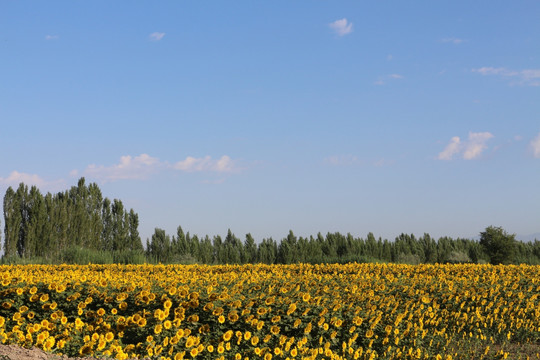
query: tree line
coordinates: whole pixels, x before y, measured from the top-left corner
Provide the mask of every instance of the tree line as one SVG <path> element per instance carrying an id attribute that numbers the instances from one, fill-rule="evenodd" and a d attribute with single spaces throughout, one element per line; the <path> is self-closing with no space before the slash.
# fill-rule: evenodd
<path id="1" fill-rule="evenodd" d="M 138 230 L 139 222 L 138 214 L 132 209 L 128 211 L 120 200 L 104 198 L 98 185 L 94 183 L 86 185 L 85 178 L 80 178 L 77 185 L 63 192 L 43 195 L 36 186 L 29 187 L 22 182 L 15 191 L 11 186 L 6 191 L 3 202 L 4 220 L 4 239 L 3 244 L 4 258 L 41 258 L 53 260 L 62 260 L 63 255 L 75 248 L 80 248 L 98 251 L 113 252 L 131 251 L 140 252 L 144 251 Z"/>
<path id="2" fill-rule="evenodd" d="M 272 264 L 311 263 L 385 262 L 414 264 L 427 263 L 517 263 L 540 264 L 540 240 L 528 243 L 515 240 L 515 235 L 507 234 L 504 229 L 490 226 L 481 235 L 480 241 L 468 239 L 443 237 L 436 240 L 427 233 L 420 237 L 410 234 L 401 234 L 392 241 L 380 238 L 376 239 L 372 232 L 366 238 L 354 237 L 350 234 L 345 235 L 338 232 L 306 237 L 298 237 L 291 231 L 279 242 L 269 238 L 257 244 L 251 234 L 247 234 L 243 241 L 232 233 L 229 229 L 224 239 L 218 235 L 210 239 L 209 235 L 203 238 L 187 233 L 179 226 L 176 234 L 171 237 L 162 229 L 156 228 L 151 240 L 147 240 L 146 257 L 156 262 L 168 263 L 173 262 L 187 263 L 192 262 L 211 264 L 235 264 L 258 263 Z"/>
<path id="3" fill-rule="evenodd" d="M 229 229 L 226 236 L 201 237 L 187 233 L 179 225 L 175 234 L 171 236 L 157 227 L 144 248 L 138 231 L 139 219 L 133 209 L 127 210 L 120 200 L 104 198 L 97 184 L 93 183 L 87 185 L 82 177 L 77 184 L 64 192 L 42 195 L 36 186 L 29 188 L 22 182 L 16 190 L 8 188 L 4 197 L 4 221 L 3 262 L 22 260 L 51 262 L 102 263 L 118 262 L 129 263 L 184 263 L 229 264 L 261 263 L 270 264 L 311 263 L 385 262 L 416 264 L 425 263 L 515 263 L 540 264 L 540 241 L 528 242 L 517 241 L 514 235 L 506 233 L 503 228 L 490 226 L 480 233 L 480 240 L 444 237 L 435 240 L 427 233 L 419 237 L 412 234 L 401 234 L 392 241 L 375 237 L 373 233 L 368 233 L 366 239 L 338 232 L 306 237 L 297 237 L 292 230 L 280 242 L 268 237 L 257 243 L 250 233 L 242 240 Z"/>

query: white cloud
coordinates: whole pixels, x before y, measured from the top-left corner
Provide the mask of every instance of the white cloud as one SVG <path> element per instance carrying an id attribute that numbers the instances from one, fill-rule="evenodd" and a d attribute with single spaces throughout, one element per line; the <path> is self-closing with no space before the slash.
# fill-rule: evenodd
<path id="1" fill-rule="evenodd" d="M 441 42 L 446 43 L 450 43 L 458 45 L 466 41 L 466 40 L 458 38 L 451 37 L 449 38 L 445 38 L 441 39 Z"/>
<path id="2" fill-rule="evenodd" d="M 150 40 L 154 41 L 158 41 L 162 40 L 165 35 L 165 33 L 163 32 L 154 32 L 149 35 Z"/>
<path id="3" fill-rule="evenodd" d="M 30 187 L 35 185 L 37 187 L 43 192 L 48 191 L 54 192 L 55 191 L 60 191 L 65 187 L 65 183 L 64 179 L 60 179 L 52 181 L 46 180 L 36 174 L 31 174 L 15 171 L 13 171 L 5 178 L 0 177 L 0 185 L 6 186 L 10 186 L 14 188 L 18 187 L 21 182 Z"/>
<path id="4" fill-rule="evenodd" d="M 55 40 L 59 39 L 59 36 L 57 35 L 46 35 L 45 38 L 45 40 Z"/>
<path id="5" fill-rule="evenodd" d="M 495 75 L 504 77 L 514 80 L 510 83 L 513 84 L 531 86 L 540 86 L 540 69 L 535 69 L 513 70 L 502 67 L 494 68 L 496 67 L 483 67 L 476 69 L 471 70 L 485 76 Z"/>
<path id="6" fill-rule="evenodd" d="M 229 156 L 225 155 L 218 159 L 213 159 L 209 156 L 201 158 L 197 158 L 189 156 L 185 159 L 172 164 L 146 154 L 133 157 L 129 155 L 122 156 L 119 163 L 109 166 L 91 164 L 83 171 L 83 175 L 95 178 L 101 181 L 106 182 L 131 179 L 146 179 L 151 175 L 161 171 L 174 170 L 188 172 L 207 172 L 226 173 L 241 170 L 234 161 Z M 69 174 L 76 177 L 79 173 L 76 169 Z"/>
<path id="7" fill-rule="evenodd" d="M 353 24 L 350 22 L 345 18 L 342 19 L 338 20 L 337 20 L 329 24 L 329 26 L 337 35 L 342 36 L 349 34 L 353 31 Z"/>
<path id="8" fill-rule="evenodd" d="M 470 160 L 478 157 L 487 147 L 486 142 L 494 136 L 488 132 L 477 133 L 473 133 L 469 133 L 469 138 L 464 149 L 463 154 L 463 159 Z"/>
<path id="9" fill-rule="evenodd" d="M 498 75 L 509 76 L 513 76 L 517 75 L 517 72 L 513 72 L 505 68 L 499 67 L 500 68 L 488 67 L 484 67 L 480 68 L 471 70 L 474 72 L 477 72 L 483 75 Z"/>
<path id="10" fill-rule="evenodd" d="M 438 159 L 441 160 L 451 160 L 454 155 L 460 151 L 461 142 L 459 136 L 458 138 L 457 136 L 452 138 L 450 142 L 446 147 L 440 154 L 439 152 Z"/>
<path id="11" fill-rule="evenodd" d="M 28 185 L 35 185 L 39 187 L 45 185 L 46 181 L 39 176 L 35 174 L 22 173 L 17 171 L 12 171 L 7 178 L 0 178 L 0 183 L 7 186 L 16 186 L 22 182 Z"/>
<path id="12" fill-rule="evenodd" d="M 236 170 L 235 163 L 229 156 L 224 155 L 219 159 L 215 160 L 208 156 L 201 158 L 188 157 L 184 160 L 175 163 L 173 166 L 174 169 L 189 172 L 209 171 L 214 172 L 231 172 Z"/>
<path id="13" fill-rule="evenodd" d="M 540 158 L 540 133 L 539 133 L 536 138 L 535 138 L 531 141 L 530 145 L 532 149 L 534 157 L 536 158 Z"/>
<path id="14" fill-rule="evenodd" d="M 96 165 L 94 164 L 88 166 L 84 172 L 84 174 L 98 179 L 105 182 L 110 181 L 114 181 L 128 179 L 143 179 L 152 173 L 158 170 L 158 168 L 165 165 L 156 158 L 154 158 L 146 154 L 141 154 L 141 155 L 134 157 L 128 155 L 126 156 L 122 156 L 119 163 L 111 166 Z"/>
<path id="15" fill-rule="evenodd" d="M 332 155 L 334 156 L 329 156 L 323 159 L 324 163 L 334 166 L 347 166 L 357 164 L 359 163 L 359 159 L 356 156 L 352 155 Z"/>
<path id="16" fill-rule="evenodd" d="M 440 160 L 452 160 L 455 155 L 461 155 L 462 158 L 466 160 L 471 160 L 479 157 L 483 151 L 487 148 L 486 142 L 494 136 L 488 132 L 482 132 L 476 133 L 470 132 L 467 141 L 462 141 L 458 136 L 452 137 L 450 142 L 440 154 L 436 157 Z"/>

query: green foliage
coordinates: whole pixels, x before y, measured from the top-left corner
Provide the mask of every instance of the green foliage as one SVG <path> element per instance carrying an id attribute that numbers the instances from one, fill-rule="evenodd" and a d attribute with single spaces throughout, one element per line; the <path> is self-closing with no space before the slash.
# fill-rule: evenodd
<path id="1" fill-rule="evenodd" d="M 131 208 L 128 212 L 120 200 L 104 198 L 96 183 L 86 184 L 82 177 L 77 184 L 64 192 L 42 195 L 36 186 L 29 187 L 22 183 L 15 189 L 8 187 L 3 200 L 4 226 L 2 263 L 59 263 L 63 262 L 83 264 L 91 263 L 104 264 L 108 263 L 139 264 L 146 262 L 152 263 L 207 264 L 231 264 L 262 263 L 267 264 L 373 262 L 391 262 L 411 264 L 430 263 L 513 263 L 540 264 L 540 241 L 526 243 L 515 241 L 515 235 L 508 235 L 502 228 L 490 226 L 481 234 L 480 241 L 442 237 L 436 240 L 425 234 L 418 238 L 413 234 L 400 234 L 393 241 L 376 237 L 370 232 L 363 238 L 337 232 L 306 237 L 296 236 L 292 230 L 280 241 L 269 238 L 257 243 L 249 233 L 242 242 L 229 228 L 224 239 L 220 235 L 200 237 L 186 233 L 180 225 L 172 238 L 162 229 L 157 228 L 144 248 L 138 231 L 139 221 L 138 215 Z"/>
<path id="2" fill-rule="evenodd" d="M 420 264 L 421 262 L 420 256 L 418 254 L 404 253 L 400 253 L 397 259 L 397 263 L 403 264 L 416 265 Z"/>
<path id="3" fill-rule="evenodd" d="M 71 246 L 61 252 L 60 259 L 62 263 L 71 264 L 110 264 L 114 263 L 113 253 L 105 251 L 90 249 L 78 246 Z"/>
<path id="4" fill-rule="evenodd" d="M 186 255 L 179 255 L 171 257 L 167 263 L 170 264 L 175 264 L 188 265 L 197 264 L 199 263 L 196 258 L 188 254 Z"/>
<path id="5" fill-rule="evenodd" d="M 471 259 L 467 253 L 460 251 L 453 251 L 448 254 L 446 261 L 448 263 L 452 263 L 456 264 L 461 263 L 471 263 Z"/>
<path id="6" fill-rule="evenodd" d="M 138 231 L 138 216 L 133 210 L 127 211 L 120 200 L 115 199 L 112 203 L 108 198 L 103 199 L 100 189 L 95 183 L 87 185 L 82 177 L 75 186 L 68 190 L 54 194 L 49 193 L 42 195 L 37 187 L 33 186 L 30 189 L 22 182 L 15 192 L 10 186 L 5 193 L 3 205 L 4 215 L 4 255 L 8 258 L 15 256 L 27 259 L 45 258 L 58 263 L 67 252 L 73 252 L 73 247 L 99 251 L 135 251 L 141 254 L 144 250 Z M 140 257 L 132 259 L 140 262 Z"/>
<path id="7" fill-rule="evenodd" d="M 113 263 L 120 264 L 143 264 L 147 262 L 145 256 L 144 251 L 138 250 L 118 250 L 112 252 Z"/>
<path id="8" fill-rule="evenodd" d="M 55 264 L 54 260 L 41 257 L 23 258 L 19 256 L 15 255 L 11 256 L 4 256 L 0 260 L 0 264 L 5 265 L 24 265 L 35 264 L 44 265 Z"/>
<path id="9" fill-rule="evenodd" d="M 508 264 L 513 262 L 517 246 L 515 238 L 515 234 L 510 235 L 501 227 L 488 226 L 485 231 L 480 233 L 480 243 L 487 255 L 489 256 L 491 264 Z"/>

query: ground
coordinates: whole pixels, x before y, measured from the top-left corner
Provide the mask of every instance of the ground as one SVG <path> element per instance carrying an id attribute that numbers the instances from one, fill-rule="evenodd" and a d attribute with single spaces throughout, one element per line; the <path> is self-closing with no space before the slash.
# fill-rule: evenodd
<path id="1" fill-rule="evenodd" d="M 69 358 L 65 356 L 64 357 L 47 353 L 40 349 L 36 348 L 28 349 L 24 348 L 14 345 L 6 345 L 0 344 L 0 360 L 74 360 L 78 358 Z M 91 360 L 94 358 L 86 358 L 86 360 Z"/>

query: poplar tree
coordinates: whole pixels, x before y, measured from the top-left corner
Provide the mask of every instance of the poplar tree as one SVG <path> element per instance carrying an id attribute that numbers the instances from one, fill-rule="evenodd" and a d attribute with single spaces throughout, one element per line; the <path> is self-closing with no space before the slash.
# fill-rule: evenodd
<path id="1" fill-rule="evenodd" d="M 107 251 L 113 251 L 113 218 L 111 208 L 111 201 L 107 198 L 103 199 L 102 214 L 102 224 L 103 222 L 101 241 L 101 249 Z"/>
<path id="2" fill-rule="evenodd" d="M 242 254 L 243 250 L 241 241 L 232 233 L 229 228 L 227 235 L 223 244 L 225 254 L 224 258 L 226 263 L 231 264 L 241 264 Z"/>
<path id="3" fill-rule="evenodd" d="M 103 197 L 101 191 L 96 183 L 91 183 L 88 187 L 88 197 L 87 201 L 88 219 L 88 233 L 89 241 L 88 246 L 93 249 L 101 249 L 103 228 L 102 211 Z"/>
<path id="4" fill-rule="evenodd" d="M 177 234 L 175 244 L 175 250 L 174 248 L 175 253 L 182 257 L 189 254 L 189 245 L 187 242 L 186 237 L 183 230 L 181 226 L 178 226 L 177 230 Z"/>
<path id="5" fill-rule="evenodd" d="M 26 238 L 25 243 L 25 252 L 27 257 L 44 256 L 48 250 L 44 245 L 45 240 L 48 236 L 46 232 L 47 215 L 44 200 L 39 190 L 36 186 L 32 186 L 28 194 L 26 204 L 25 203 L 27 216 L 25 234 Z"/>
<path id="6" fill-rule="evenodd" d="M 4 255 L 9 257 L 17 255 L 17 247 L 22 220 L 16 193 L 11 186 L 6 191 L 3 202 L 4 220 Z"/>
<path id="7" fill-rule="evenodd" d="M 85 177 L 80 178 L 76 187 L 72 186 L 69 192 L 70 203 L 69 204 L 70 225 L 69 238 L 72 243 L 77 246 L 88 247 L 89 243 L 89 217 L 87 207 L 88 190 L 85 184 Z"/>
<path id="8" fill-rule="evenodd" d="M 70 210 L 69 205 L 69 196 L 67 191 L 65 192 L 60 192 L 53 198 L 53 208 L 51 217 L 53 226 L 54 241 L 53 246 L 55 257 L 59 257 L 61 250 L 73 245 L 70 237 L 70 231 L 71 223 L 69 214 Z"/>
<path id="9" fill-rule="evenodd" d="M 139 223 L 138 214 L 135 213 L 133 209 L 130 209 L 128 218 L 128 222 L 129 244 L 128 249 L 134 251 L 141 252 L 144 250 L 138 229 Z"/>
<path id="10" fill-rule="evenodd" d="M 251 234 L 249 232 L 246 236 L 244 243 L 244 254 L 242 262 L 245 263 L 255 263 L 257 259 L 257 246 Z"/>
<path id="11" fill-rule="evenodd" d="M 154 259 L 154 261 L 164 263 L 168 261 L 169 259 L 170 243 L 170 239 L 163 229 L 155 228 L 154 234 L 152 236 L 151 241 L 148 245 L 147 252 L 150 258 Z"/>
<path id="12" fill-rule="evenodd" d="M 208 235 L 206 235 L 204 239 L 200 241 L 199 251 L 199 255 L 197 259 L 198 260 L 202 263 L 205 264 L 211 264 L 213 261 L 213 249 L 212 242 Z"/>
<path id="13" fill-rule="evenodd" d="M 224 254 L 223 247 L 223 242 L 220 236 L 216 235 L 214 237 L 212 242 L 213 246 L 213 257 L 214 261 L 213 262 L 217 264 L 225 264 Z"/>
<path id="14" fill-rule="evenodd" d="M 28 220 L 29 222 L 27 200 L 28 196 L 28 187 L 22 183 L 18 187 L 16 194 L 16 207 L 15 211 L 20 212 L 20 225 L 17 240 L 17 252 L 19 256 L 25 258 L 27 255 L 27 240 Z"/>

